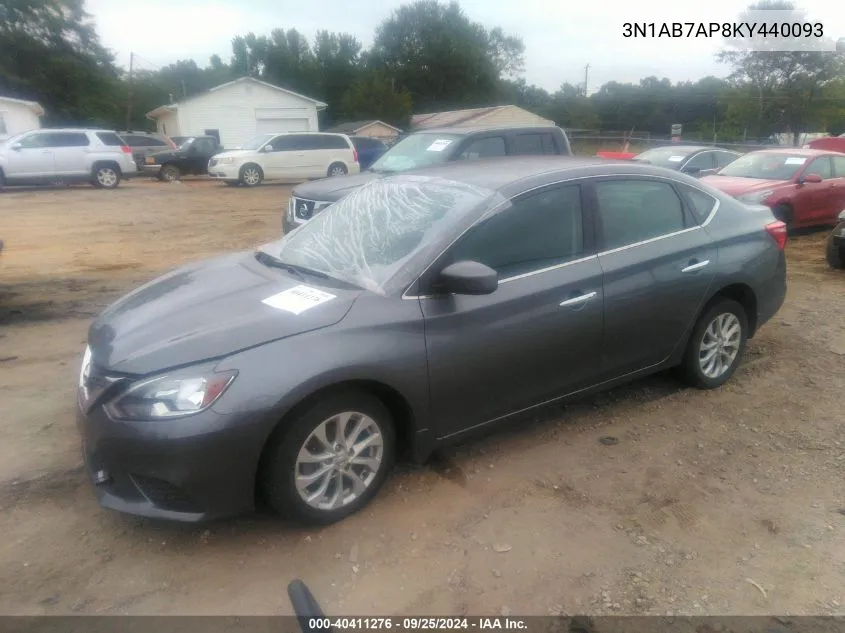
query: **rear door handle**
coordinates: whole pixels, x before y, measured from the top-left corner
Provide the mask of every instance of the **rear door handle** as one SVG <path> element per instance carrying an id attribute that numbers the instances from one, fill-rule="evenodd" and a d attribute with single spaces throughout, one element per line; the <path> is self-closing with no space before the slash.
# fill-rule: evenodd
<path id="1" fill-rule="evenodd" d="M 704 261 L 692 263 L 683 268 L 681 272 L 685 273 L 692 272 L 702 269 L 710 264 L 710 260 L 704 260 Z"/>
<path id="2" fill-rule="evenodd" d="M 587 293 L 562 301 L 559 305 L 562 307 L 568 307 L 577 306 L 585 303 L 593 298 L 598 294 L 594 290 L 593 292 Z"/>

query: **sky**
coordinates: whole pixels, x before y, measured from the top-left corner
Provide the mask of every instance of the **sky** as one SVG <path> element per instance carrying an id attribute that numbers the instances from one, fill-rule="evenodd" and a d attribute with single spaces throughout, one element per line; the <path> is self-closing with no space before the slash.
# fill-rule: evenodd
<path id="1" fill-rule="evenodd" d="M 730 70 L 714 59 L 722 43 L 709 38 L 635 39 L 622 37 L 624 22 L 652 23 L 687 22 L 735 22 L 748 3 L 729 0 L 710 0 L 704 3 L 674 0 L 604 0 L 572 3 L 561 0 L 459 0 L 469 18 L 490 28 L 500 26 L 508 33 L 521 37 L 525 45 L 525 80 L 553 92 L 564 82 L 583 85 L 588 64 L 587 85 L 590 93 L 608 81 L 635 82 L 646 76 L 668 77 L 673 82 L 698 79 L 707 75 L 726 76 Z M 86 0 L 87 10 L 94 17 L 102 43 L 113 51 L 119 64 L 127 67 L 130 53 L 135 53 L 137 67 L 151 70 L 181 59 L 193 59 L 203 67 L 214 53 L 227 62 L 231 54 L 231 38 L 251 32 L 261 36 L 276 28 L 295 28 L 311 39 L 321 29 L 354 34 L 365 47 L 371 45 L 376 26 L 407 0 L 313 0 L 303 1 L 279 0 Z M 829 0 L 796 0 L 797 7 L 807 11 L 807 19 L 822 22 L 825 33 L 834 39 L 845 35 L 845 13 L 837 3 Z"/>

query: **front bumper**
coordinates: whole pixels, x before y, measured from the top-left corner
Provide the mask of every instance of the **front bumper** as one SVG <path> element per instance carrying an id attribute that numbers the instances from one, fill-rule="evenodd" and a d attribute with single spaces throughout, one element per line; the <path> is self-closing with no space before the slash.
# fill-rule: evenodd
<path id="1" fill-rule="evenodd" d="M 153 422 L 118 422 L 111 419 L 98 404 L 86 414 L 77 407 L 77 425 L 82 437 L 84 463 L 100 505 L 119 512 L 153 518 L 190 522 L 204 521 L 248 512 L 254 508 L 255 480 L 260 457 L 269 429 L 252 414 L 222 415 L 210 410 L 186 418 Z"/>
<path id="2" fill-rule="evenodd" d="M 215 178 L 220 180 L 235 181 L 240 180 L 240 166 L 234 163 L 220 164 L 213 164 L 209 161 L 208 170 L 208 174 L 211 178 Z"/>

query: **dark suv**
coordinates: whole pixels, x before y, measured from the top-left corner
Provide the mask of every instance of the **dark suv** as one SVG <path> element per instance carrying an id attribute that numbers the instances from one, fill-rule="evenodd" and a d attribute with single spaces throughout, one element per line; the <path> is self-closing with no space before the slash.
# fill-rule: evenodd
<path id="1" fill-rule="evenodd" d="M 335 202 L 351 191 L 376 178 L 412 169 L 442 164 L 446 162 L 503 156 L 526 155 L 571 155 L 570 143 L 564 131 L 557 126 L 518 126 L 514 127 L 455 127 L 421 131 L 409 135 L 397 143 L 360 174 L 319 180 L 303 183 L 293 189 L 287 208 L 283 215 L 283 230 L 287 232 L 307 222 L 313 215 Z"/>
<path id="2" fill-rule="evenodd" d="M 188 137 L 175 149 L 151 154 L 146 157 L 143 171 L 148 174 L 153 175 L 164 181 L 178 180 L 182 175 L 199 175 L 208 173 L 208 165 L 210 157 L 223 151 L 215 137 L 209 136 Z"/>

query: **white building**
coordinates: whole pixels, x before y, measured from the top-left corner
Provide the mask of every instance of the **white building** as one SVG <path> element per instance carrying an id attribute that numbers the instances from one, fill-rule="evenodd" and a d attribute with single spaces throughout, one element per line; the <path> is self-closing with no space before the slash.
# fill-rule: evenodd
<path id="1" fill-rule="evenodd" d="M 0 96 L 0 140 L 29 130 L 41 128 L 40 117 L 44 115 L 44 109 L 36 102 Z"/>
<path id="2" fill-rule="evenodd" d="M 147 118 L 156 121 L 157 132 L 171 137 L 176 136 L 210 135 L 218 137 L 223 147 L 231 149 L 260 134 L 307 131 L 319 131 L 317 113 L 327 107 L 325 103 L 250 77 L 245 77 L 221 85 L 178 103 L 160 106 L 146 114 Z"/>

